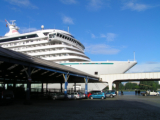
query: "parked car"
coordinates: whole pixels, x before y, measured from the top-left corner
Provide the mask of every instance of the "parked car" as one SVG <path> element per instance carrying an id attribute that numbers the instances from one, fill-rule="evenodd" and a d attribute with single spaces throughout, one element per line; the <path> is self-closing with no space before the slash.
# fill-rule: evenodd
<path id="1" fill-rule="evenodd" d="M 60 99 L 64 99 L 65 98 L 65 94 L 63 93 L 57 93 L 59 92 L 55 93 L 57 92 L 53 93 L 50 94 L 53 100 Z"/>
<path id="2" fill-rule="evenodd" d="M 88 92 L 87 97 L 89 98 L 91 94 L 92 96 L 92 93 L 90 92 Z"/>
<path id="3" fill-rule="evenodd" d="M 70 99 L 74 99 L 74 95 L 70 93 L 67 93 L 67 98 Z"/>
<path id="4" fill-rule="evenodd" d="M 103 92 L 100 90 L 91 90 L 93 91 L 88 92 L 87 97 L 90 98 L 90 95 L 94 94 L 92 93 Z"/>
<path id="5" fill-rule="evenodd" d="M 91 90 L 93 91 L 89 91 L 92 93 L 103 92 L 102 90 Z"/>
<path id="6" fill-rule="evenodd" d="M 80 92 L 81 94 L 82 99 L 83 98 L 87 98 L 87 95 L 86 97 L 85 93 Z"/>
<path id="7" fill-rule="evenodd" d="M 96 98 L 105 99 L 106 97 L 105 93 L 103 92 L 95 92 L 91 95 L 90 96 L 89 98 L 92 99 Z"/>
<path id="8" fill-rule="evenodd" d="M 54 100 L 58 99 L 58 95 L 61 93 L 55 92 L 53 93 L 50 94 L 50 95 L 53 100 Z"/>
<path id="9" fill-rule="evenodd" d="M 13 91 L 9 90 L 5 90 L 0 88 L 0 102 L 1 104 L 6 103 L 8 103 L 13 102 L 14 98 L 14 94 Z"/>
<path id="10" fill-rule="evenodd" d="M 74 96 L 74 99 L 78 99 L 82 98 L 82 97 L 81 93 L 77 92 L 74 92 L 70 94 Z"/>
<path id="11" fill-rule="evenodd" d="M 154 96 L 158 96 L 159 94 L 159 92 L 148 90 L 146 92 L 142 93 L 140 93 L 144 96 L 150 96 L 148 95 Z"/>
<path id="12" fill-rule="evenodd" d="M 112 98 L 116 96 L 116 91 L 114 90 L 109 90 L 105 92 L 106 97 L 108 97 Z"/>

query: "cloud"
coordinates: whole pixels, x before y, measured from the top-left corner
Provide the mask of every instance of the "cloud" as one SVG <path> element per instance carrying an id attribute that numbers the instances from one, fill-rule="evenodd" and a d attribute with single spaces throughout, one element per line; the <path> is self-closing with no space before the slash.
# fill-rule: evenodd
<path id="1" fill-rule="evenodd" d="M 20 32 L 24 33 L 28 32 L 35 31 L 38 29 L 36 28 L 30 28 L 22 27 L 20 30 Z"/>
<path id="2" fill-rule="evenodd" d="M 114 41 L 114 39 L 115 39 L 117 35 L 113 33 L 108 33 L 105 35 L 106 34 L 101 34 L 100 37 L 102 38 L 106 38 L 108 42 L 109 41 Z"/>
<path id="3" fill-rule="evenodd" d="M 87 6 L 87 9 L 92 10 L 98 10 L 102 8 L 103 4 L 102 0 L 89 0 L 89 2 Z"/>
<path id="4" fill-rule="evenodd" d="M 120 50 L 114 48 L 108 45 L 102 44 L 97 44 L 95 45 L 91 45 L 87 46 L 85 51 L 88 53 L 93 54 L 117 54 Z"/>
<path id="5" fill-rule="evenodd" d="M 144 11 L 152 7 L 150 6 L 145 4 L 141 4 L 130 2 L 127 3 L 126 2 L 122 8 L 122 10 L 127 9 L 131 9 L 133 11 Z"/>
<path id="6" fill-rule="evenodd" d="M 13 7 L 11 9 L 17 12 L 21 12 L 21 10 L 17 8 Z"/>
<path id="7" fill-rule="evenodd" d="M 136 65 L 127 72 L 128 73 L 135 73 L 148 72 L 160 72 L 160 62 L 148 62 L 146 63 L 138 64 Z"/>
<path id="8" fill-rule="evenodd" d="M 122 44 L 121 48 L 127 48 L 129 46 L 123 45 Z"/>
<path id="9" fill-rule="evenodd" d="M 10 3 L 11 4 L 16 5 L 20 7 L 25 7 L 35 9 L 39 8 L 38 7 L 34 5 L 28 0 L 4 0 Z"/>
<path id="10" fill-rule="evenodd" d="M 77 4 L 78 3 L 77 0 L 59 0 L 64 4 Z"/>
<path id="11" fill-rule="evenodd" d="M 72 19 L 72 18 L 65 16 L 63 16 L 62 21 L 63 19 L 63 23 L 68 24 L 74 24 L 73 20 Z"/>
<path id="12" fill-rule="evenodd" d="M 91 32 L 91 37 L 94 38 L 96 38 L 96 36 L 92 33 Z"/>
<path id="13" fill-rule="evenodd" d="M 99 38 L 89 30 L 87 31 L 86 32 L 91 35 L 91 38 Z"/>

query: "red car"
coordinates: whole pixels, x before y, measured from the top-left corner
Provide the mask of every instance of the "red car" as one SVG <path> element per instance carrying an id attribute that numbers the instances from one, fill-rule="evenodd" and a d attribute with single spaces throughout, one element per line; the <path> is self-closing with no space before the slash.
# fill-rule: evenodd
<path id="1" fill-rule="evenodd" d="M 87 97 L 89 98 L 91 94 L 92 96 L 92 93 L 90 92 L 88 92 Z"/>

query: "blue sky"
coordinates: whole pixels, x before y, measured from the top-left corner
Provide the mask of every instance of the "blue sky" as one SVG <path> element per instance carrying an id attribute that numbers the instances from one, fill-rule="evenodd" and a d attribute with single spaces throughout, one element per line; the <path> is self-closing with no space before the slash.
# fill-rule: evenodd
<path id="1" fill-rule="evenodd" d="M 129 72 L 160 72 L 160 54 L 159 56 L 160 47 L 160 0 L 1 0 L 0 3 L 0 36 L 4 36 L 8 29 L 5 25 L 5 19 L 10 20 L 16 20 L 17 26 L 20 27 L 20 33 L 26 32 L 30 30 L 36 30 L 40 29 L 41 25 L 44 25 L 45 29 L 52 28 L 61 29 L 67 31 L 68 27 L 71 34 L 83 44 L 86 46 L 85 53 L 92 61 L 104 61 L 108 60 L 123 61 L 134 60 L 134 50 L 138 64 L 132 68 Z"/>

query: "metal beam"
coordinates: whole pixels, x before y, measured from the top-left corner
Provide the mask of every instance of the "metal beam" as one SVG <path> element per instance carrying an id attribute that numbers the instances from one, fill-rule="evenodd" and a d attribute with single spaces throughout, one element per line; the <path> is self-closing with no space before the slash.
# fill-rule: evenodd
<path id="1" fill-rule="evenodd" d="M 15 64 L 13 65 L 6 70 L 9 70 L 13 69 L 18 66 L 18 64 Z"/>
<path id="2" fill-rule="evenodd" d="M 31 74 L 33 74 L 40 71 L 42 69 L 38 69 L 36 70 L 32 70 Z"/>
<path id="3" fill-rule="evenodd" d="M 21 70 L 21 72 L 27 71 L 28 68 L 25 68 L 23 65 L 24 69 Z"/>
<path id="4" fill-rule="evenodd" d="M 56 72 L 49 75 L 50 76 L 54 76 L 52 75 L 56 74 Z"/>
<path id="5" fill-rule="evenodd" d="M 61 74 L 57 76 L 55 77 L 59 77 L 63 75 L 64 74 Z"/>
<path id="6" fill-rule="evenodd" d="M 41 74 L 42 75 L 43 75 L 51 71 L 46 71 Z"/>

